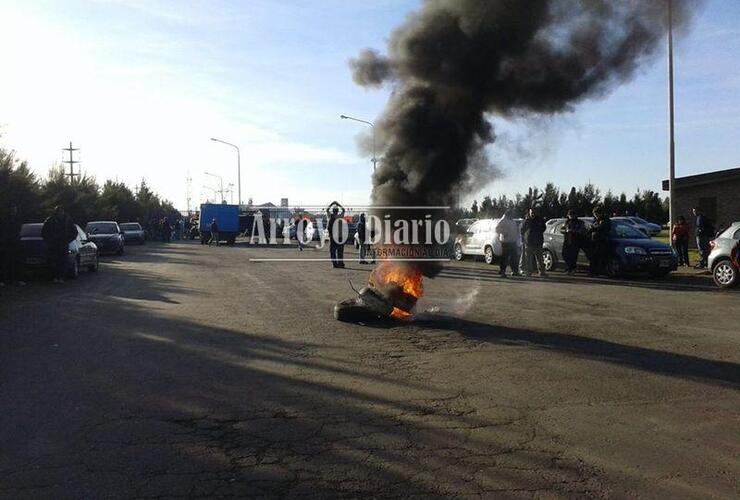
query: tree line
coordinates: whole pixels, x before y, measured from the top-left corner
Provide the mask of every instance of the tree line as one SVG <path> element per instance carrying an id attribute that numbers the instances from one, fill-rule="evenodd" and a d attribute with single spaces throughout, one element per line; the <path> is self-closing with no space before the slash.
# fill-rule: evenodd
<path id="1" fill-rule="evenodd" d="M 83 175 L 72 182 L 61 167 L 57 166 L 51 168 L 46 178 L 40 178 L 31 171 L 26 161 L 19 160 L 12 151 L 0 148 L 0 199 L 3 206 L 13 202 L 18 208 L 19 214 L 24 222 L 39 222 L 44 220 L 58 204 L 63 206 L 74 222 L 83 227 L 90 220 L 111 220 L 121 222 L 139 222 L 146 226 L 152 221 L 158 221 L 165 217 L 173 221 L 181 217 L 171 202 L 161 198 L 151 190 L 144 180 L 133 190 L 121 182 L 107 180 L 101 187 L 93 177 Z"/>
<path id="2" fill-rule="evenodd" d="M 595 207 L 602 206 L 608 215 L 636 215 L 655 223 L 664 224 L 668 222 L 668 198 L 661 198 L 660 194 L 651 190 L 639 190 L 629 199 L 625 193 L 617 195 L 609 191 L 602 195 L 600 190 L 591 183 L 565 191 L 557 187 L 552 183 L 547 183 L 543 189 L 531 186 L 526 194 L 517 193 L 512 199 L 503 194 L 497 198 L 486 195 L 480 203 L 476 199 L 470 208 L 464 211 L 465 217 L 486 218 L 500 217 L 507 209 L 516 217 L 524 217 L 529 207 L 537 207 L 544 219 L 564 217 L 568 210 L 573 209 L 580 216 L 590 216 Z"/>

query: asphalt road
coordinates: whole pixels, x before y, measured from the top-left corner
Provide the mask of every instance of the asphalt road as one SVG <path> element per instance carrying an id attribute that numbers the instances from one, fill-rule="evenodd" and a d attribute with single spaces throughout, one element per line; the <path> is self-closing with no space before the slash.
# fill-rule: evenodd
<path id="1" fill-rule="evenodd" d="M 740 292 L 720 293 L 704 279 L 610 281 L 554 274 L 551 279 L 499 279 L 494 268 L 475 262 L 451 263 L 437 279 L 426 282 L 421 319 L 405 324 L 357 325 L 335 322 L 330 312 L 335 301 L 353 296 L 347 278 L 357 285 L 366 281 L 369 267 L 351 263 L 346 270 L 333 270 L 327 262 L 253 262 L 250 257 L 324 257 L 327 252 L 202 246 L 190 242 L 130 248 L 124 257 L 106 259 L 97 275 L 87 274 L 62 286 L 36 282 L 25 288 L 0 290 L 0 496 L 7 498 L 99 498 L 219 496 L 307 498 L 344 497 L 598 497 L 727 498 L 740 496 Z"/>

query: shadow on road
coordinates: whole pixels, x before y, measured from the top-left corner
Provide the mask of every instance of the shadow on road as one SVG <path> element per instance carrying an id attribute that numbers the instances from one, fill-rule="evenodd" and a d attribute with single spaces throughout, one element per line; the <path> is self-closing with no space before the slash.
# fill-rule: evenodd
<path id="1" fill-rule="evenodd" d="M 459 332 L 467 337 L 476 341 L 533 348 L 554 351 L 578 357 L 620 365 L 657 374 L 740 388 L 740 364 L 706 359 L 693 356 L 622 344 L 604 340 L 563 333 L 543 332 L 511 328 L 444 316 L 437 316 L 426 314 L 416 320 L 412 324 L 421 328 Z"/>
<path id="2" fill-rule="evenodd" d="M 551 441 L 530 431 L 531 422 L 519 410 L 503 408 L 497 416 L 484 419 L 462 403 L 461 394 L 451 394 L 442 388 L 425 389 L 354 360 L 324 357 L 316 343 L 281 339 L 278 322 L 274 323 L 275 336 L 217 327 L 206 321 L 169 314 L 140 300 L 176 304 L 174 296 L 196 292 L 148 267 L 134 271 L 111 266 L 105 280 L 43 290 L 43 300 L 22 299 L 2 338 L 0 405 L 10 410 L 0 414 L 0 426 L 5 436 L 0 467 L 2 496 L 99 497 L 260 495 L 305 497 L 420 496 L 427 498 L 478 492 L 484 487 L 506 491 L 531 487 L 560 493 L 586 491 L 594 485 L 591 473 L 579 461 L 566 458 L 558 450 L 548 449 Z M 160 257 L 146 253 L 132 258 L 147 264 Z"/>

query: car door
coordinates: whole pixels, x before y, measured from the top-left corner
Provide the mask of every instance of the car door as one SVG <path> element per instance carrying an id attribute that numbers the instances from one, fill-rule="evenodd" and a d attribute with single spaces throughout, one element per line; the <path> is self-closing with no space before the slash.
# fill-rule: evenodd
<path id="1" fill-rule="evenodd" d="M 554 255 L 557 261 L 562 261 L 563 259 L 562 253 L 564 242 L 564 235 L 560 231 L 564 224 L 564 221 L 559 221 L 551 226 L 544 236 L 547 246 Z"/>
<path id="2" fill-rule="evenodd" d="M 463 253 L 468 254 L 474 254 L 477 252 L 476 245 L 476 235 L 479 233 L 482 221 L 477 221 L 471 225 L 464 236 L 463 243 Z"/>
<path id="3" fill-rule="evenodd" d="M 483 255 L 485 246 L 488 241 L 490 237 L 491 229 L 491 220 L 483 220 L 478 222 L 477 230 L 473 236 L 474 248 L 473 250 L 475 254 Z"/>
<path id="4" fill-rule="evenodd" d="M 78 246 L 79 252 L 80 266 L 84 267 L 91 264 L 93 261 L 93 255 L 94 251 L 87 239 L 87 235 L 79 226 L 75 226 L 77 230 L 77 234 L 76 241 Z"/>

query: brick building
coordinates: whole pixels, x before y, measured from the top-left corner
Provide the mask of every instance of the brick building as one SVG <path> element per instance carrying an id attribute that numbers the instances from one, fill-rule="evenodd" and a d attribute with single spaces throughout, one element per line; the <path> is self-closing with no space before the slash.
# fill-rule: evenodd
<path id="1" fill-rule="evenodd" d="M 686 217 L 691 226 L 692 236 L 694 233 L 694 218 L 691 211 L 693 207 L 700 207 L 716 227 L 725 226 L 732 222 L 740 220 L 740 168 L 735 168 L 702 174 L 676 178 L 674 187 L 676 216 L 682 215 Z M 662 187 L 664 191 L 668 191 L 668 181 L 664 179 Z M 693 236 L 690 240 L 691 245 L 695 245 Z"/>

